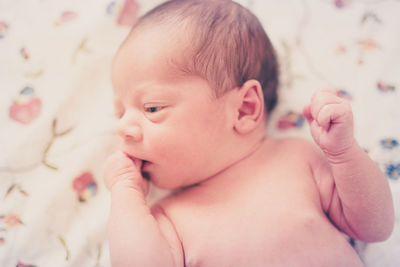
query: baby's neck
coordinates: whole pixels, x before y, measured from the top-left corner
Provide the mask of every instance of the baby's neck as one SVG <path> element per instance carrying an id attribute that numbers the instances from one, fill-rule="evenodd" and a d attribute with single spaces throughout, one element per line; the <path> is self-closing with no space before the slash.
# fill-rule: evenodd
<path id="1" fill-rule="evenodd" d="M 228 178 L 229 179 L 236 177 L 235 173 L 240 172 L 244 169 L 248 168 L 252 163 L 256 159 L 260 157 L 258 154 L 260 153 L 260 150 L 264 150 L 267 145 L 268 147 L 272 140 L 268 138 L 264 135 L 258 139 L 250 145 L 246 147 L 246 149 L 241 148 L 241 153 L 229 164 L 224 168 L 214 175 L 203 181 L 198 185 L 210 185 L 217 180 L 224 179 Z"/>

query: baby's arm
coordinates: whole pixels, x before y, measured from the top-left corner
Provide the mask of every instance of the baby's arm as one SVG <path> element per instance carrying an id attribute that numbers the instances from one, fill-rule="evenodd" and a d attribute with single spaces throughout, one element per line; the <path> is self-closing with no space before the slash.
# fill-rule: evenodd
<path id="1" fill-rule="evenodd" d="M 181 245 L 173 226 L 169 220 L 164 214 L 160 208 L 154 209 L 152 212 L 146 204 L 145 199 L 148 189 L 148 185 L 141 175 L 140 168 L 141 163 L 138 159 L 133 161 L 122 152 L 117 152 L 108 159 L 105 166 L 104 178 L 106 185 L 111 190 L 111 205 L 109 221 L 109 241 L 111 261 L 113 267 L 131 266 L 183 266 L 183 254 Z"/>
<path id="2" fill-rule="evenodd" d="M 350 104 L 329 91 L 319 91 L 313 97 L 310 105 L 304 108 L 304 113 L 309 122 L 312 135 L 315 141 L 324 153 L 329 164 L 324 170 L 333 178 L 332 182 L 321 181 L 320 186 L 321 196 L 324 209 L 335 224 L 351 237 L 368 242 L 382 241 L 388 238 L 393 230 L 394 218 L 393 203 L 389 186 L 387 180 L 376 164 L 372 161 L 355 140 L 353 134 L 353 119 Z"/>

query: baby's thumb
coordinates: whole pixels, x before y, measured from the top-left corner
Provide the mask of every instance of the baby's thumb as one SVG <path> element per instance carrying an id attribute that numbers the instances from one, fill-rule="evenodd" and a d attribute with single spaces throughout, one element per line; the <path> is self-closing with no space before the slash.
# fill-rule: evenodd
<path id="1" fill-rule="evenodd" d="M 138 182 L 145 197 L 148 194 L 149 190 L 149 182 L 143 175 L 141 171 L 143 163 L 143 161 L 139 159 L 126 155 L 126 157 L 127 157 L 132 161 L 136 168 L 135 171 L 137 172 L 136 175 L 138 176 L 139 180 Z"/>
<path id="2" fill-rule="evenodd" d="M 114 185 L 119 182 L 126 182 L 132 184 L 133 187 L 138 184 L 140 180 L 143 180 L 140 170 L 141 166 L 141 161 L 137 159 L 133 159 L 129 157 L 124 153 L 119 151 L 110 156 L 106 161 L 104 167 L 104 181 L 107 188 L 111 190 Z"/>

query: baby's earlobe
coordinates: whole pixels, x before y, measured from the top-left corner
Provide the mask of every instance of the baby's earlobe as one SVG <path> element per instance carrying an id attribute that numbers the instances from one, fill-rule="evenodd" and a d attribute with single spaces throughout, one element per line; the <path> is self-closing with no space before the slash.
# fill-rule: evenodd
<path id="1" fill-rule="evenodd" d="M 238 134 L 243 135 L 250 133 L 250 132 L 256 128 L 257 122 L 253 120 L 247 119 L 249 118 L 245 118 L 238 121 L 237 122 L 234 127 L 235 130 Z"/>

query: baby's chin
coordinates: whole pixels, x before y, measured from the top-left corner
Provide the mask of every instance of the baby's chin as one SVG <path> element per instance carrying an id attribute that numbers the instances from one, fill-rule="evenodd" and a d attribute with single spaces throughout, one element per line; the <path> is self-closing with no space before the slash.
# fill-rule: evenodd
<path id="1" fill-rule="evenodd" d="M 177 190 L 195 185 L 197 183 L 191 182 L 184 182 L 174 179 L 176 178 L 162 177 L 156 176 L 150 173 L 143 172 L 143 178 L 148 180 L 155 186 L 161 189 L 170 190 Z"/>
<path id="2" fill-rule="evenodd" d="M 160 182 L 156 180 L 158 179 L 151 179 L 151 177 L 149 178 L 150 182 L 155 186 L 161 189 L 168 190 L 177 190 L 183 187 L 182 185 L 169 182 L 164 182 L 166 181 Z M 145 176 L 144 178 L 146 179 Z"/>

